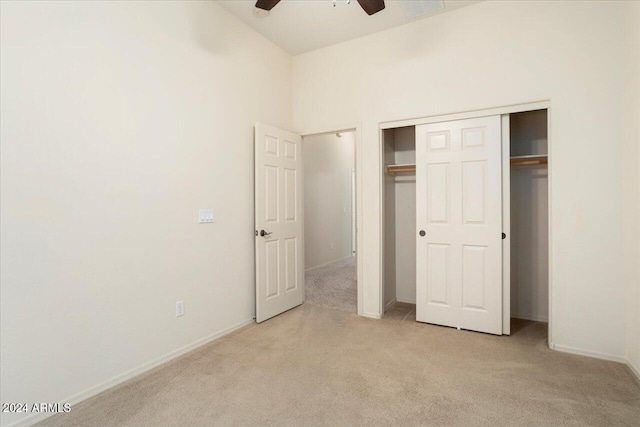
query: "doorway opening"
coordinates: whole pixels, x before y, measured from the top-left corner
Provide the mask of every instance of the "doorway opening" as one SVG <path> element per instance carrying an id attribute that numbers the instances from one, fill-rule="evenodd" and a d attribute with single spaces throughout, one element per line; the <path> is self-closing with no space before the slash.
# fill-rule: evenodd
<path id="1" fill-rule="evenodd" d="M 416 158 L 416 130 L 414 125 L 383 130 L 384 149 L 382 154 L 384 167 L 383 204 L 383 217 L 384 231 L 383 235 L 384 261 L 384 317 L 397 320 L 416 321 L 416 178 L 415 170 Z"/>
<path id="2" fill-rule="evenodd" d="M 509 217 L 510 243 L 510 262 L 505 264 L 505 274 L 510 273 L 510 313 L 505 313 L 505 317 L 510 316 L 510 327 L 505 333 L 535 335 L 547 341 L 549 316 L 549 213 L 548 152 L 548 110 L 542 109 L 512 114 L 508 116 L 509 125 L 510 191 L 510 213 Z"/>
<path id="3" fill-rule="evenodd" d="M 302 141 L 304 165 L 303 182 L 304 221 L 305 303 L 356 313 L 358 309 L 357 296 L 356 240 L 356 131 L 345 131 L 305 136 Z"/>

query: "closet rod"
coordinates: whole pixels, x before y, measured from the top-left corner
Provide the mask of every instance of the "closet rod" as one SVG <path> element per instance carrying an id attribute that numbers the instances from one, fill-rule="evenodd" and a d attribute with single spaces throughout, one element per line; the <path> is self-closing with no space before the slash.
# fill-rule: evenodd
<path id="1" fill-rule="evenodd" d="M 548 159 L 547 155 L 530 155 L 528 156 L 515 156 L 510 158 L 510 166 L 535 165 L 548 164 Z"/>
<path id="2" fill-rule="evenodd" d="M 535 165 L 546 164 L 548 163 L 548 159 L 547 155 L 536 155 L 534 156 L 519 156 L 510 158 L 510 165 L 514 166 L 525 165 Z M 416 168 L 415 164 L 400 164 L 396 165 L 386 165 L 386 173 L 392 175 L 400 173 L 416 173 Z"/>
<path id="3" fill-rule="evenodd" d="M 416 171 L 416 165 L 414 164 L 399 164 L 397 165 L 387 165 L 386 168 L 386 173 L 390 175 L 394 175 L 400 173 L 415 173 Z"/>

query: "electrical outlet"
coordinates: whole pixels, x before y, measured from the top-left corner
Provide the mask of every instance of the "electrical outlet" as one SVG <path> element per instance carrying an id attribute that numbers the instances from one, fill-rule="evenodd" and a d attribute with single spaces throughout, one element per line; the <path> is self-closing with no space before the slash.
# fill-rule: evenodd
<path id="1" fill-rule="evenodd" d="M 179 317 L 184 315 L 184 301 L 181 300 L 176 302 L 176 317 Z"/>

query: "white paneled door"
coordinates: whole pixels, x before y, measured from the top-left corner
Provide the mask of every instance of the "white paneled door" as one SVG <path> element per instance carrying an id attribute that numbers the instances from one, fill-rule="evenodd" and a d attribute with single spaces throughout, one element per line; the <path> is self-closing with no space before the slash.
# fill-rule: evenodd
<path id="1" fill-rule="evenodd" d="M 502 334 L 502 205 L 501 116 L 486 117 L 416 126 L 417 278 L 417 321 L 495 334 Z"/>
<path id="2" fill-rule="evenodd" d="M 301 304 L 304 299 L 303 219 L 302 184 L 302 155 L 301 136 L 263 124 L 257 123 L 255 129 L 255 240 L 256 262 L 256 322 L 261 322 Z"/>

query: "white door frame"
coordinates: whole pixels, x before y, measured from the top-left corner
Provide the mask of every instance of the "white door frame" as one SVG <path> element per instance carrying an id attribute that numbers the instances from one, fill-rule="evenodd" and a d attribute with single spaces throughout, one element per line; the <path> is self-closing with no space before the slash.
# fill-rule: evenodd
<path id="1" fill-rule="evenodd" d="M 470 111 L 442 114 L 425 117 L 402 120 L 394 120 L 379 122 L 378 142 L 379 146 L 379 181 L 383 182 L 385 170 L 383 151 L 384 150 L 383 131 L 387 129 L 450 121 L 497 115 L 503 115 L 545 109 L 547 110 L 548 165 L 548 216 L 549 268 L 548 272 L 549 296 L 548 346 L 554 348 L 553 338 L 554 334 L 552 301 L 553 297 L 553 257 L 552 220 L 553 165 L 552 161 L 554 145 L 552 141 L 553 133 L 551 100 L 546 100 Z M 380 295 L 384 295 L 384 242 L 381 237 L 379 250 L 380 256 L 379 263 L 381 270 L 379 285 Z M 384 186 L 380 185 L 379 209 L 381 213 L 381 230 L 384 226 Z M 503 173 L 503 189 L 505 179 L 510 178 L 510 174 Z M 510 290 L 503 288 L 503 295 L 510 295 Z"/>
<path id="2" fill-rule="evenodd" d="M 511 234 L 504 230 L 511 230 L 511 223 L 510 219 L 511 208 L 505 203 L 503 203 L 502 218 L 503 233 L 507 233 L 507 238 L 503 240 L 503 269 L 503 335 L 511 335 L 510 320 L 511 307 L 510 303 L 511 293 Z M 500 115 L 502 132 L 501 138 L 502 166 L 503 171 L 502 178 L 502 199 L 511 201 L 510 178 L 510 173 L 506 175 L 505 171 L 510 171 L 510 117 L 508 114 Z"/>
<path id="3" fill-rule="evenodd" d="M 356 182 L 356 259 L 357 295 L 357 314 L 363 316 L 363 286 L 364 276 L 362 250 L 363 252 L 363 236 L 361 232 L 362 216 L 362 190 L 363 184 L 362 175 L 362 127 L 360 123 L 357 124 L 345 124 L 319 129 L 315 129 L 296 132 L 301 135 L 304 143 L 304 139 L 311 136 L 344 132 L 355 132 L 355 160 Z M 304 203 L 304 192 L 303 190 L 302 202 Z M 304 178 L 304 165 L 303 167 L 303 180 Z"/>

